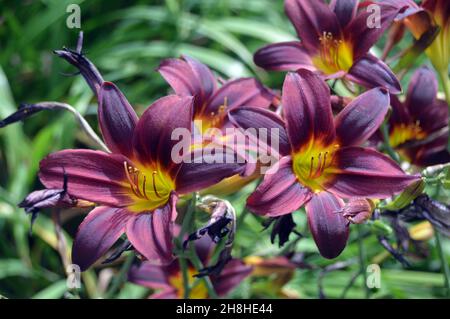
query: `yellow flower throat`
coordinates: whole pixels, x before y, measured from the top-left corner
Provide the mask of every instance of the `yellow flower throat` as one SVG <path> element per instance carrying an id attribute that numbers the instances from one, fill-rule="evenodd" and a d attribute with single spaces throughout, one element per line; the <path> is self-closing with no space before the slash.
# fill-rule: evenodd
<path id="1" fill-rule="evenodd" d="M 315 192 L 319 192 L 323 190 L 323 184 L 327 179 L 327 174 L 331 172 L 335 151 L 339 148 L 339 144 L 332 144 L 328 146 L 322 146 L 321 143 L 312 142 L 309 146 L 297 152 L 293 156 L 293 170 L 299 182 L 310 189 Z"/>
<path id="2" fill-rule="evenodd" d="M 169 175 L 156 166 L 148 167 L 139 167 L 141 168 L 129 165 L 125 160 L 124 164 L 124 168 L 128 184 L 129 184 L 131 194 L 130 195 L 134 200 L 134 204 L 129 207 L 130 210 L 137 213 L 145 211 L 150 211 L 163 205 L 168 201 L 170 194 L 175 188 L 175 184 Z"/>
<path id="3" fill-rule="evenodd" d="M 351 45 L 345 41 L 338 39 L 334 38 L 333 34 L 329 32 L 325 32 L 319 37 L 320 43 L 319 55 L 314 56 L 312 60 L 314 65 L 320 70 L 326 74 L 333 74 L 340 71 L 348 71 L 351 67 L 353 63 L 353 50 Z"/>

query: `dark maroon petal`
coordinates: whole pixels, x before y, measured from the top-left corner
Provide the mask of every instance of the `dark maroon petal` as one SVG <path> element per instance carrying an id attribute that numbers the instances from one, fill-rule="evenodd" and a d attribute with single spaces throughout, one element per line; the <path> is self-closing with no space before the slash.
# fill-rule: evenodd
<path id="1" fill-rule="evenodd" d="M 279 162 L 266 173 L 262 182 L 251 195 L 247 198 L 247 206 L 249 210 L 259 215 L 265 215 L 273 217 L 291 213 L 296 210 L 311 198 L 311 192 L 306 188 L 299 184 L 292 170 L 292 161 L 290 155 L 282 158 Z"/>
<path id="2" fill-rule="evenodd" d="M 388 89 L 391 94 L 399 94 L 402 90 L 400 83 L 395 75 L 386 64 L 374 56 L 369 54 L 368 54 L 355 62 L 349 71 L 348 78 L 353 81 L 367 88 L 380 87 L 384 87 Z"/>
<path id="3" fill-rule="evenodd" d="M 169 265 L 174 259 L 173 252 L 173 221 L 176 216 L 176 198 L 173 194 L 166 205 L 151 212 L 140 213 L 128 221 L 126 228 L 126 234 L 133 247 L 151 263 L 161 265 Z"/>
<path id="4" fill-rule="evenodd" d="M 169 273 L 165 267 L 158 266 L 151 263 L 145 260 L 141 265 L 133 265 L 130 270 L 128 274 L 128 280 L 136 284 L 150 288 L 157 289 L 171 288 L 168 279 Z"/>
<path id="5" fill-rule="evenodd" d="M 278 133 L 277 143 L 278 142 L 279 153 L 283 156 L 290 154 L 290 146 L 284 121 L 279 116 L 273 112 L 265 109 L 253 107 L 241 107 L 233 110 L 228 113 L 229 120 L 236 126 L 245 130 L 251 129 L 247 132 L 251 132 L 254 128 L 258 134 L 263 129 L 267 129 L 267 134 L 269 146 L 273 146 L 270 143 L 271 130 L 276 129 Z"/>
<path id="6" fill-rule="evenodd" d="M 334 155 L 334 161 L 332 165 L 337 168 L 334 173 L 329 175 L 332 181 L 325 186 L 327 190 L 342 198 L 363 197 L 381 199 L 390 197 L 404 190 L 411 183 L 418 180 L 421 176 L 413 175 L 408 175 L 390 158 L 374 150 L 360 147 L 345 147 L 338 150 Z"/>
<path id="7" fill-rule="evenodd" d="M 138 118 L 135 112 L 121 91 L 111 82 L 104 82 L 99 91 L 99 100 L 98 117 L 100 128 L 106 144 L 113 153 L 117 153 L 129 156 L 132 154 L 132 137 Z"/>
<path id="8" fill-rule="evenodd" d="M 40 162 L 40 166 L 39 177 L 42 183 L 48 188 L 62 188 L 64 177 L 64 170 L 66 174 L 68 182 L 68 192 L 74 197 L 105 205 L 116 206 L 125 206 L 132 203 L 130 195 L 131 191 L 128 184 L 124 184 L 126 177 L 124 167 L 124 162 L 129 160 L 120 154 L 108 154 L 100 151 L 86 150 L 79 150 L 66 150 L 53 153 L 48 156 Z"/>
<path id="9" fill-rule="evenodd" d="M 408 89 L 405 104 L 411 114 L 415 120 L 421 120 L 422 114 L 426 117 L 431 108 L 435 102 L 438 91 L 438 84 L 436 76 L 432 70 L 426 67 L 423 67 L 415 71 L 411 79 Z"/>
<path id="10" fill-rule="evenodd" d="M 242 106 L 250 106 L 268 108 L 274 99 L 275 95 L 262 85 L 260 82 L 253 78 L 243 78 L 231 81 L 226 83 L 214 94 L 203 112 L 207 115 L 213 113 L 217 114 L 221 106 L 226 106 L 226 110 L 230 110 Z"/>
<path id="11" fill-rule="evenodd" d="M 419 149 L 408 150 L 407 152 L 413 156 L 413 160 L 412 163 L 416 165 L 424 167 L 431 166 L 439 164 L 445 164 L 450 162 L 450 154 L 448 150 L 444 149 L 440 151 L 435 152 L 431 152 L 424 146 Z M 448 143 L 448 138 L 444 141 Z"/>
<path id="12" fill-rule="evenodd" d="M 444 164 L 450 162 L 450 154 L 447 149 L 448 141 L 448 132 L 443 131 L 441 134 L 431 141 L 425 144 L 419 146 L 413 147 L 403 147 L 402 150 L 405 155 L 411 163 L 415 165 L 424 167 L 431 166 L 439 164 Z"/>
<path id="13" fill-rule="evenodd" d="M 158 68 L 159 72 L 174 90 L 177 95 L 184 96 L 195 96 L 196 100 L 196 112 L 200 111 L 203 106 L 216 89 L 216 80 L 209 68 L 195 59 L 186 56 L 181 59 L 167 59 L 163 60 Z"/>
<path id="14" fill-rule="evenodd" d="M 431 133 L 435 131 L 439 130 L 448 125 L 448 120 L 449 108 L 447 102 L 443 100 L 436 99 L 433 104 L 428 105 L 420 112 L 420 116 L 415 118 L 415 123 L 417 120 L 420 124 L 420 127 L 425 131 Z"/>
<path id="15" fill-rule="evenodd" d="M 384 33 L 394 20 L 399 12 L 399 8 L 388 4 L 379 3 L 380 13 L 380 27 L 369 27 L 367 22 L 373 20 L 374 12 L 365 8 L 360 10 L 355 18 L 349 23 L 344 31 L 345 35 L 352 43 L 354 47 L 354 59 L 358 59 L 366 55 L 370 49 Z"/>
<path id="16" fill-rule="evenodd" d="M 223 296 L 227 295 L 230 291 L 239 285 L 245 278 L 249 276 L 252 271 L 252 267 L 245 265 L 242 261 L 237 259 L 233 259 L 227 263 L 219 276 L 212 276 L 211 280 L 216 292 L 219 296 Z"/>
<path id="17" fill-rule="evenodd" d="M 366 141 L 379 127 L 381 125 L 388 110 L 390 100 L 388 90 L 381 88 L 376 88 L 364 93 L 356 98 L 341 111 L 335 119 L 336 133 L 339 140 L 339 144 L 342 146 L 359 145 Z"/>
<path id="18" fill-rule="evenodd" d="M 158 162 L 162 167 L 167 168 L 174 165 L 171 158 L 171 152 L 174 145 L 181 141 L 172 140 L 172 134 L 176 128 L 187 132 L 191 131 L 193 101 L 193 97 L 182 97 L 174 95 L 170 95 L 159 99 L 150 106 L 143 114 L 137 125 L 133 139 L 134 148 L 139 159 L 142 163 L 154 162 Z"/>
<path id="19" fill-rule="evenodd" d="M 132 215 L 124 209 L 101 206 L 91 211 L 86 217 L 80 225 L 73 244 L 72 253 L 72 262 L 78 265 L 83 272 L 89 267 L 105 253 L 119 238 L 124 232 L 126 224 Z"/>
<path id="20" fill-rule="evenodd" d="M 335 130 L 331 107 L 329 86 L 318 76 L 307 70 L 302 69 L 295 73 L 291 73 L 287 75 L 283 86 L 282 101 L 284 115 L 286 122 L 287 130 L 292 148 L 295 152 L 308 143 L 313 139 L 322 141 L 325 146 L 333 141 L 335 137 Z"/>
<path id="21" fill-rule="evenodd" d="M 214 147 L 205 146 L 205 148 L 196 150 L 192 153 L 188 155 L 188 159 L 184 159 L 177 176 L 176 177 L 176 191 L 180 194 L 185 194 L 200 190 L 216 184 L 226 178 L 238 174 L 242 175 L 246 174 L 248 168 L 244 158 L 239 157 L 236 153 L 229 149 L 220 148 L 220 152 L 214 153 Z"/>
<path id="22" fill-rule="evenodd" d="M 199 82 L 204 96 L 205 100 L 209 97 L 216 91 L 217 87 L 217 82 L 212 72 L 206 65 L 191 57 L 183 55 L 185 56 L 181 57 L 188 63 Z"/>
<path id="23" fill-rule="evenodd" d="M 305 68 L 313 70 L 315 69 L 308 53 L 301 43 L 297 41 L 292 41 L 290 42 L 285 42 L 270 44 L 260 49 L 255 53 L 254 58 L 255 64 L 267 70 L 286 71 L 295 71 L 301 68 Z"/>
<path id="24" fill-rule="evenodd" d="M 330 4 L 330 8 L 334 11 L 340 24 L 342 29 L 344 29 L 347 24 L 355 17 L 358 6 L 358 0 L 332 0 Z"/>
<path id="25" fill-rule="evenodd" d="M 349 230 L 347 221 L 339 212 L 344 205 L 343 201 L 328 192 L 322 192 L 313 195 L 311 199 L 306 205 L 306 209 L 309 227 L 320 253 L 324 257 L 329 259 L 336 258 L 344 249 L 348 240 Z"/>
<path id="26" fill-rule="evenodd" d="M 309 0 L 285 0 L 285 12 L 294 26 L 299 37 L 301 39 L 304 46 L 309 52 L 314 52 L 320 45 L 320 41 L 319 39 L 323 34 L 325 32 L 333 34 L 335 38 L 339 38 L 341 32 L 339 23 L 335 14 L 323 0 L 317 0 L 313 2 Z"/>

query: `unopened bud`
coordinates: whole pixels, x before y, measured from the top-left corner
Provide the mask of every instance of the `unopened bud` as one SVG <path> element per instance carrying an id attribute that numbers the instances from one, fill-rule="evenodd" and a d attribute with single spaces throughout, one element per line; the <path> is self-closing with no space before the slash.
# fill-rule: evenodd
<path id="1" fill-rule="evenodd" d="M 347 218 L 350 222 L 356 224 L 360 224 L 364 222 L 369 219 L 372 215 L 375 206 L 372 201 L 364 198 L 351 198 L 346 204 L 342 210 L 343 217 Z"/>

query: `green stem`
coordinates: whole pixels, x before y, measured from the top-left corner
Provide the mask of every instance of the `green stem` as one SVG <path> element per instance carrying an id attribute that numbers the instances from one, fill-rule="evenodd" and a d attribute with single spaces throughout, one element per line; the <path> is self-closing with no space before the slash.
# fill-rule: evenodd
<path id="1" fill-rule="evenodd" d="M 190 294 L 189 275 L 188 272 L 188 265 L 187 258 L 183 256 L 180 256 L 179 258 L 179 262 L 182 274 L 183 286 L 183 297 L 184 299 L 188 299 Z"/>
<path id="2" fill-rule="evenodd" d="M 370 291 L 368 287 L 367 286 L 367 282 L 366 261 L 366 254 L 365 252 L 363 240 L 362 225 L 358 225 L 357 229 L 358 233 L 358 239 L 359 255 L 360 271 L 362 275 L 363 273 L 363 280 L 364 278 L 363 286 L 365 291 L 365 295 L 366 299 L 370 299 Z"/>
<path id="3" fill-rule="evenodd" d="M 439 72 L 438 72 L 444 91 L 447 103 L 450 109 L 450 80 L 446 70 L 443 71 Z"/>
<path id="4" fill-rule="evenodd" d="M 385 149 L 386 151 L 392 159 L 393 159 L 398 163 L 400 163 L 400 159 L 399 156 L 392 147 L 389 140 L 389 136 L 388 129 L 386 123 L 383 123 L 381 126 L 381 131 L 383 136 Z"/>
<path id="5" fill-rule="evenodd" d="M 180 253 L 179 258 L 179 262 L 181 270 L 182 275 L 183 287 L 183 298 L 188 300 L 191 288 L 189 282 L 189 274 L 188 270 L 189 266 L 189 260 L 187 256 L 183 252 L 183 239 L 185 234 L 190 232 L 192 227 L 193 222 L 196 203 L 196 194 L 194 193 L 191 199 L 188 204 L 188 207 L 184 216 L 183 221 L 178 240 L 176 240 L 176 245 L 177 249 Z"/>
<path id="6" fill-rule="evenodd" d="M 436 245 L 441 262 L 442 266 L 442 271 L 444 275 L 445 281 L 446 297 L 450 299 L 450 271 L 448 263 L 446 259 L 445 253 L 444 253 L 441 242 L 441 238 L 439 233 L 435 228 L 435 231 Z"/>
<path id="7" fill-rule="evenodd" d="M 350 280 L 346 286 L 345 287 L 340 297 L 340 299 L 345 299 L 348 292 L 353 286 L 356 280 L 359 276 L 363 274 L 362 272 L 361 274 L 361 269 L 354 274 L 352 276 Z"/>
<path id="8" fill-rule="evenodd" d="M 190 260 L 196 269 L 198 271 L 204 268 L 205 266 L 200 259 L 197 254 L 193 245 L 191 245 L 190 248 Z M 199 280 L 203 280 L 208 292 L 208 296 L 212 299 L 217 299 L 218 297 L 216 292 L 215 291 L 209 276 L 205 276 Z"/>
<path id="9" fill-rule="evenodd" d="M 105 298 L 107 299 L 112 298 L 117 291 L 118 291 L 122 284 L 126 281 L 127 275 L 128 272 L 133 262 L 134 258 L 134 254 L 129 254 L 126 258 L 120 270 L 118 275 L 116 276 L 115 277 L 110 288 L 106 294 L 105 293 Z"/>
<path id="10" fill-rule="evenodd" d="M 438 73 L 444 92 L 447 104 L 450 110 L 450 79 L 447 72 L 448 72 L 446 68 L 445 70 L 439 71 Z M 450 151 L 450 138 L 448 141 L 447 149 Z"/>

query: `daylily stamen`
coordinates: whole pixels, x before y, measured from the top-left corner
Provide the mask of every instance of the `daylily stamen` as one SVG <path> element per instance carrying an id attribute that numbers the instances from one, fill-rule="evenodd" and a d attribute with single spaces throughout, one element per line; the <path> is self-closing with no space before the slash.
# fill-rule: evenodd
<path id="1" fill-rule="evenodd" d="M 162 198 L 158 192 L 157 190 L 156 183 L 155 175 L 157 174 L 157 171 L 153 171 L 152 175 L 153 187 L 155 194 L 158 198 Z"/>
<path id="2" fill-rule="evenodd" d="M 126 163 L 128 162 L 124 161 L 124 167 L 127 179 L 129 182 L 132 191 L 137 197 L 141 197 L 138 194 L 138 193 L 135 188 L 136 184 L 135 183 L 130 175 L 132 173 L 131 169 L 133 169 Z"/>

